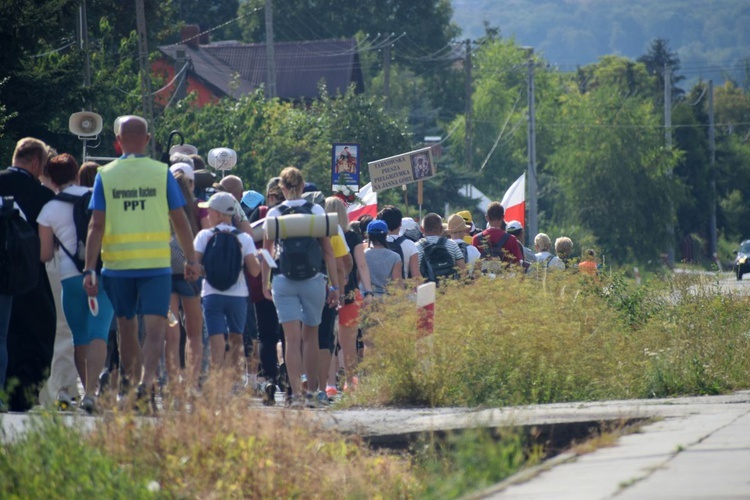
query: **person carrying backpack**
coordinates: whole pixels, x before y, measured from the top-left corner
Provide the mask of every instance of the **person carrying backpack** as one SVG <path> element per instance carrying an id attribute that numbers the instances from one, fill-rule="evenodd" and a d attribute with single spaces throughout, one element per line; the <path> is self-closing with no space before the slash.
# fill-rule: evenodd
<path id="1" fill-rule="evenodd" d="M 84 395 L 80 406 L 90 414 L 96 410 L 96 395 L 99 376 L 104 366 L 106 356 L 109 327 L 115 311 L 105 291 L 101 288 L 97 294 L 98 310 L 96 317 L 90 310 L 86 294 L 81 284 L 82 273 L 85 263 L 83 259 L 89 213 L 87 209 L 91 194 L 90 189 L 78 185 L 78 164 L 70 154 L 61 154 L 50 159 L 47 168 L 48 175 L 58 195 L 44 206 L 37 219 L 41 250 L 41 261 L 47 262 L 57 257 L 59 264 L 62 292 L 62 308 L 73 337 L 75 365 L 84 389 Z"/>
<path id="2" fill-rule="evenodd" d="M 195 236 L 194 245 L 197 260 L 203 265 L 205 278 L 203 282 L 201 294 L 206 327 L 209 337 L 212 369 L 219 371 L 235 369 L 238 381 L 244 371 L 240 363 L 243 350 L 243 334 L 247 313 L 248 289 L 242 266 L 246 266 L 253 277 L 260 273 L 260 266 L 255 256 L 256 248 L 251 236 L 234 228 L 232 222 L 236 209 L 235 199 L 230 193 L 220 192 L 211 196 L 207 202 L 199 204 L 204 208 L 208 208 L 208 216 L 211 228 L 202 230 Z M 226 343 L 224 335 L 228 335 L 229 353 L 225 352 Z"/>
<path id="3" fill-rule="evenodd" d="M 551 253 L 551 249 L 552 245 L 551 240 L 547 234 L 543 233 L 539 233 L 534 240 L 534 245 L 537 252 L 535 256 L 536 258 L 536 262 L 542 267 L 546 269 L 558 269 L 565 270 L 565 265 L 560 258 Z"/>
<path id="4" fill-rule="evenodd" d="M 500 202 L 494 201 L 489 204 L 485 217 L 489 227 L 473 237 L 472 243 L 480 252 L 482 256 L 482 271 L 495 273 L 512 265 L 521 265 L 523 261 L 523 255 L 516 238 L 503 230 L 504 218 L 504 208 Z"/>
<path id="5" fill-rule="evenodd" d="M 271 268 L 263 261 L 263 293 L 266 298 L 273 301 L 286 338 L 285 353 L 285 362 L 291 385 L 293 406 L 304 406 L 303 375 L 317 370 L 319 345 L 318 328 L 321 322 L 324 304 L 328 302 L 329 307 L 338 307 L 340 295 L 338 273 L 330 272 L 326 284 L 326 277 L 319 271 L 324 260 L 328 270 L 337 269 L 330 237 L 280 239 L 276 241 L 264 237 L 264 248 L 272 253 L 278 250 L 279 262 L 271 284 L 270 277 Z M 295 213 L 319 215 L 325 215 L 324 209 L 303 199 L 304 179 L 300 171 L 294 167 L 287 167 L 280 174 L 280 185 L 285 201 L 268 211 L 266 225 L 269 219 Z"/>
<path id="6" fill-rule="evenodd" d="M 456 243 L 443 235 L 443 228 L 442 219 L 438 214 L 430 213 L 422 219 L 422 227 L 425 237 L 417 243 L 420 274 L 428 281 L 437 282 L 441 280 L 458 278 L 465 269 L 464 255 Z"/>
<path id="7" fill-rule="evenodd" d="M 389 249 L 397 253 L 401 257 L 403 278 L 415 278 L 420 276 L 416 245 L 407 235 L 401 234 L 402 222 L 403 219 L 401 210 L 396 207 L 391 205 L 386 205 L 377 215 L 377 219 L 382 220 L 387 224 L 388 230 L 387 243 Z"/>
<path id="8" fill-rule="evenodd" d="M 36 266 L 36 282 L 29 276 L 23 284 L 30 287 L 22 293 L 17 290 L 0 290 L 0 389 L 6 390 L 5 381 L 16 379 L 18 384 L 5 402 L 7 407 L 0 401 L 0 410 L 25 411 L 32 407 L 36 398 L 26 397 L 41 386 L 49 371 L 52 360 L 57 321 L 54 299 L 45 267 L 36 255 L 26 262 L 32 267 Z M 20 210 L 9 209 L 8 218 L 2 218 L 9 223 L 22 212 L 35 237 L 37 230 L 37 218 L 43 206 L 54 197 L 53 191 L 40 184 L 39 180 L 48 160 L 48 146 L 40 140 L 26 137 L 18 141 L 13 154 L 12 166 L 0 172 L 0 197 L 12 197 Z M 0 265 L 0 272 L 4 278 L 17 266 L 9 266 L 4 256 Z"/>

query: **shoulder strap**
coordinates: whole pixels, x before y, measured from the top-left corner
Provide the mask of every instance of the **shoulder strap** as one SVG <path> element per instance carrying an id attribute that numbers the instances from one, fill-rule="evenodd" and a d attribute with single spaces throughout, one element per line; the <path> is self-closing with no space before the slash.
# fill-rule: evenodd
<path id="1" fill-rule="evenodd" d="M 405 235 L 402 235 L 398 237 L 393 241 L 399 245 L 401 245 L 401 243 L 407 239 Z"/>
<path id="2" fill-rule="evenodd" d="M 447 238 L 442 236 L 441 236 L 436 243 L 436 245 L 441 246 L 445 246 L 446 244 Z"/>
<path id="3" fill-rule="evenodd" d="M 82 196 L 70 194 L 70 193 L 61 192 L 56 195 L 54 199 L 65 202 L 70 203 L 76 203 Z"/>
<path id="4" fill-rule="evenodd" d="M 548 267 L 550 262 L 554 259 L 555 256 L 551 254 L 545 259 L 545 267 Z"/>
<path id="5" fill-rule="evenodd" d="M 497 248 L 502 249 L 507 241 L 508 241 L 511 235 L 509 235 L 511 234 L 506 232 L 497 243 L 494 248 Z"/>

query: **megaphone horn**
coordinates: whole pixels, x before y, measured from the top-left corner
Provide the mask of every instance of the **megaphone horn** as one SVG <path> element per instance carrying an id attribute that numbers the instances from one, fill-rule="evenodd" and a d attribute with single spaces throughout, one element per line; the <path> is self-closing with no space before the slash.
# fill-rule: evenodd
<path id="1" fill-rule="evenodd" d="M 82 138 L 87 137 L 96 137 L 101 132 L 103 124 L 102 118 L 99 114 L 86 111 L 71 114 L 69 121 L 69 128 L 70 132 Z"/>

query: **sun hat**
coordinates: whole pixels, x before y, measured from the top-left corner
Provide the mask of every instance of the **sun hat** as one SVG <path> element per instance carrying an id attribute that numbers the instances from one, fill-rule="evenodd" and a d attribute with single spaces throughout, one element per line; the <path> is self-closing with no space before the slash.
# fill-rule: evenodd
<path id="1" fill-rule="evenodd" d="M 462 216 L 458 214 L 454 214 L 449 217 L 447 224 L 447 233 L 454 233 L 461 232 L 469 230 L 469 227 L 466 223 Z"/>

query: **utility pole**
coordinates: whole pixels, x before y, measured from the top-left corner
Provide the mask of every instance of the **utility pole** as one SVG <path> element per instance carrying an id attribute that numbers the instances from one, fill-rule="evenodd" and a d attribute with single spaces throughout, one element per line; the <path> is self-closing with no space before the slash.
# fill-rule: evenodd
<path id="1" fill-rule="evenodd" d="M 716 210 L 716 184 L 715 161 L 716 154 L 715 145 L 714 101 L 713 81 L 709 79 L 708 86 L 708 99 L 709 138 L 710 158 L 710 249 L 712 258 L 717 259 L 717 233 Z"/>
<path id="2" fill-rule="evenodd" d="M 384 59 L 383 62 L 384 82 L 384 86 L 383 90 L 385 99 L 385 109 L 388 111 L 390 108 L 390 76 L 391 54 L 391 45 L 389 44 L 384 47 L 383 54 Z"/>
<path id="3" fill-rule="evenodd" d="M 534 70 L 535 66 L 533 54 L 533 48 L 529 49 L 528 70 L 528 162 L 529 208 L 529 217 L 528 230 L 525 231 L 528 243 L 532 242 L 538 233 L 537 183 L 536 160 L 536 130 L 535 107 L 535 93 Z"/>
<path id="4" fill-rule="evenodd" d="M 267 99 L 271 99 L 277 97 L 276 84 L 275 57 L 274 44 L 273 13 L 272 0 L 265 0 L 265 15 L 266 37 L 266 56 L 267 78 L 265 93 Z"/>
<path id="5" fill-rule="evenodd" d="M 89 87 L 91 84 L 91 68 L 90 61 L 89 42 L 86 7 L 86 0 L 82 0 L 79 11 L 80 47 L 84 54 L 84 87 Z"/>
<path id="6" fill-rule="evenodd" d="M 141 83 L 143 114 L 143 118 L 147 120 L 151 133 L 154 129 L 153 116 L 153 99 L 151 93 L 151 86 L 150 69 L 148 57 L 147 31 L 145 13 L 144 0 L 136 0 L 136 16 L 139 58 L 139 63 L 141 75 Z M 155 157 L 153 133 L 147 149 L 149 156 Z"/>
<path id="7" fill-rule="evenodd" d="M 671 152 L 672 146 L 671 116 L 672 96 L 671 67 L 665 62 L 664 69 L 664 113 L 665 135 L 665 142 L 667 150 Z M 668 215 L 667 232 L 668 243 L 667 248 L 667 261 L 669 267 L 673 269 L 675 262 L 675 253 L 674 242 L 675 236 L 673 220 L 674 218 L 674 209 L 671 197 L 668 193 L 669 201 L 669 211 Z M 671 167 L 666 174 L 670 182 L 673 174 Z"/>
<path id="8" fill-rule="evenodd" d="M 473 128 L 472 117 L 473 113 L 472 98 L 472 70 L 471 47 L 471 40 L 466 38 L 465 61 L 466 74 L 465 93 L 466 97 L 465 110 L 465 160 L 467 168 L 471 169 L 473 160 L 472 155 L 472 142 Z"/>

